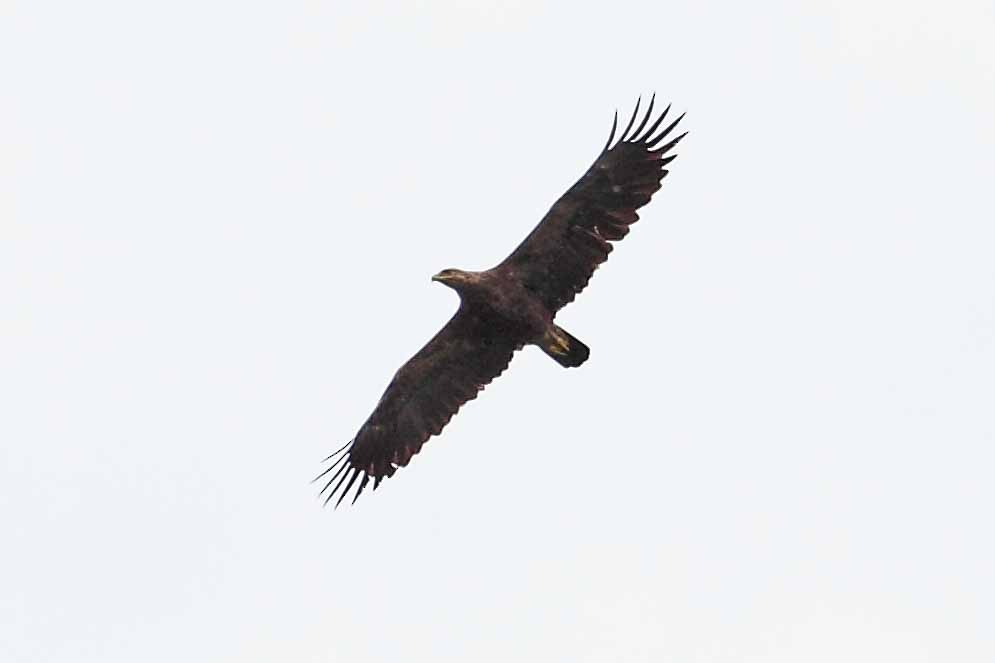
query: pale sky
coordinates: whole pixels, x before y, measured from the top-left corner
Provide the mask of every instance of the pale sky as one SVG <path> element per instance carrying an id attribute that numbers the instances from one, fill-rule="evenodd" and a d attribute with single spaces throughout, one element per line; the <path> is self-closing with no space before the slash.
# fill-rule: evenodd
<path id="1" fill-rule="evenodd" d="M 995 659 L 995 229 L 995 9 L 990 2 L 419 2 L 5 2 L 0 10 L 0 660 L 22 663 L 477 662 L 989 662 Z M 456 295 L 428 278 L 441 268 L 487 269 L 508 254 L 601 150 L 615 111 L 654 91 L 686 116 L 687 136 L 663 188 L 587 289 L 557 320 L 593 350 L 585 366 L 568 371 L 529 348 L 405 468 L 351 508 L 322 509 L 311 480 L 324 456 L 354 435 L 394 373 L 456 310 Z"/>

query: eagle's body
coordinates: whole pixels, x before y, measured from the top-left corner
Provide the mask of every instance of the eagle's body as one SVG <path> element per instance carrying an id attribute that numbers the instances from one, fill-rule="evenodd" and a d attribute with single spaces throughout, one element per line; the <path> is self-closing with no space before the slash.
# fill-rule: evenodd
<path id="1" fill-rule="evenodd" d="M 535 229 L 503 262 L 489 270 L 474 273 L 449 268 L 432 277 L 457 291 L 461 301 L 455 316 L 413 357 L 398 370 L 374 410 L 351 442 L 328 458 L 339 457 L 319 478 L 339 467 L 326 484 L 326 504 L 344 484 L 337 505 L 362 474 L 353 502 L 363 491 L 372 476 L 375 486 L 408 462 L 430 436 L 438 434 L 456 411 L 506 368 L 516 350 L 533 343 L 564 367 L 580 366 L 589 356 L 589 348 L 554 323 L 555 314 L 584 288 L 597 266 L 606 260 L 613 247 L 610 242 L 621 240 L 638 217 L 636 210 L 648 202 L 668 171 L 664 167 L 677 156 L 666 154 L 685 134 L 655 148 L 678 124 L 680 117 L 657 134 L 668 107 L 644 133 L 653 109 L 653 100 L 639 126 L 629 135 L 638 114 L 639 103 L 619 141 L 612 145 L 618 117 L 603 151 L 581 179 L 557 201 Z"/>
<path id="2" fill-rule="evenodd" d="M 500 267 L 480 272 L 469 272 L 453 269 L 447 269 L 434 276 L 433 280 L 441 282 L 457 291 L 460 297 L 462 305 L 478 310 L 481 315 L 489 315 L 524 334 L 536 335 L 542 332 L 552 319 L 551 312 L 515 278 L 513 273 Z"/>
<path id="3" fill-rule="evenodd" d="M 588 349 L 577 341 L 570 355 L 570 338 L 553 323 L 555 312 L 551 311 L 536 294 L 527 289 L 512 269 L 504 264 L 492 269 L 481 272 L 465 272 L 461 270 L 447 269 L 432 278 L 451 287 L 459 293 L 461 300 L 460 315 L 476 317 L 484 327 L 500 331 L 503 338 L 518 341 L 517 348 L 530 343 L 536 345 L 567 367 L 577 366 L 588 357 Z"/>

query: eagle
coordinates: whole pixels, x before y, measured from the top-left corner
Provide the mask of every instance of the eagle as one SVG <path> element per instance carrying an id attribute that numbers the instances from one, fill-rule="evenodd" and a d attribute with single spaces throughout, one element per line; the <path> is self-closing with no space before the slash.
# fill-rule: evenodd
<path id="1" fill-rule="evenodd" d="M 624 238 L 638 218 L 637 210 L 647 204 L 660 185 L 676 155 L 670 153 L 687 132 L 663 143 L 683 118 L 683 114 L 659 130 L 670 109 L 670 105 L 652 121 L 655 93 L 637 127 L 641 96 L 625 129 L 616 142 L 617 110 L 606 145 L 582 177 L 561 196 L 522 243 L 495 268 L 477 272 L 446 268 L 431 278 L 457 291 L 461 303 L 455 314 L 435 336 L 396 372 L 374 409 L 353 439 L 324 460 L 331 463 L 314 481 L 331 475 L 320 492 L 326 505 L 337 495 L 336 508 L 359 480 L 351 503 L 356 501 L 373 477 L 373 489 L 410 461 L 431 436 L 438 435 L 463 404 L 472 399 L 506 369 L 516 351 L 533 344 L 563 367 L 578 367 L 589 358 L 589 347 L 555 323 L 556 313 L 582 291 L 598 266 L 608 258 L 614 243 Z"/>

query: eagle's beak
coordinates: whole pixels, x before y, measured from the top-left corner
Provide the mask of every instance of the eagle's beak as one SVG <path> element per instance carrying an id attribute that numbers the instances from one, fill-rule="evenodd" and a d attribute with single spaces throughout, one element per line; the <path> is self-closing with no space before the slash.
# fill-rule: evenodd
<path id="1" fill-rule="evenodd" d="M 431 280 L 437 282 L 444 283 L 447 281 L 447 277 L 441 272 L 431 277 Z"/>

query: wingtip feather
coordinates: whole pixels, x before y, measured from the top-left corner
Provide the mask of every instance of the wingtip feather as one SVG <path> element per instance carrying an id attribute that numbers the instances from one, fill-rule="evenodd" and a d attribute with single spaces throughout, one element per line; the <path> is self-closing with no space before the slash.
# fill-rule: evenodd
<path id="1" fill-rule="evenodd" d="M 310 481 L 313 483 L 319 480 L 330 472 L 341 463 L 349 456 L 342 456 L 326 469 L 323 471 L 313 479 Z"/>
<path id="2" fill-rule="evenodd" d="M 343 472 L 343 470 L 347 470 L 350 466 L 348 464 L 343 466 L 328 483 L 322 492 L 328 488 L 335 479 L 341 475 L 341 477 L 336 485 L 328 494 L 322 505 L 326 506 L 333 498 L 335 494 L 349 475 L 348 471 Z"/>
<path id="3" fill-rule="evenodd" d="M 686 112 L 680 115 L 659 134 L 648 140 L 645 143 L 648 148 L 652 148 L 670 133 L 685 116 Z"/>
<path id="4" fill-rule="evenodd" d="M 627 136 L 628 136 L 629 132 L 633 125 L 638 114 L 641 102 L 641 96 L 637 99 L 637 103 L 635 107 L 632 115 L 628 123 L 626 128 L 620 138 L 618 142 L 624 142 Z"/>
<path id="5" fill-rule="evenodd" d="M 638 137 L 647 123 L 652 113 L 655 101 L 655 93 L 653 93 L 645 115 L 639 125 L 632 134 L 632 141 L 638 142 Z"/>
<path id="6" fill-rule="evenodd" d="M 370 477 L 369 473 L 364 472 L 364 476 L 357 489 L 356 493 L 353 498 L 351 504 L 355 504 L 356 501 L 362 493 L 369 481 Z"/>
<path id="7" fill-rule="evenodd" d="M 350 489 L 361 471 L 359 468 L 354 468 L 348 483 L 342 491 L 335 505 L 335 509 L 337 509 L 347 495 Z"/>
<path id="8" fill-rule="evenodd" d="M 671 108 L 672 104 L 668 104 L 661 114 L 646 131 L 636 141 L 646 143 L 648 137 L 652 135 L 657 129 L 669 112 Z"/>
<path id="9" fill-rule="evenodd" d="M 614 113 L 614 117 L 612 126 L 609 137 L 602 151 L 602 153 L 606 152 L 611 146 L 612 141 L 614 138 L 617 127 L 618 121 L 618 113 L 617 108 Z"/>
<path id="10" fill-rule="evenodd" d="M 660 148 L 659 149 L 659 153 L 666 153 L 680 142 L 689 132 L 684 132 Z"/>

